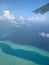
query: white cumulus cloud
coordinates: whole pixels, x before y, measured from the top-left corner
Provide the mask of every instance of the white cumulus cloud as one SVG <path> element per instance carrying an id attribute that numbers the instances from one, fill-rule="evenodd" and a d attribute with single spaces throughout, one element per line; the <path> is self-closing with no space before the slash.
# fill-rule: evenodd
<path id="1" fill-rule="evenodd" d="M 23 21 L 26 19 L 22 16 L 20 16 L 20 20 L 24 20 Z"/>
<path id="2" fill-rule="evenodd" d="M 32 22 L 43 22 L 48 21 L 46 16 L 41 16 L 37 15 L 39 16 L 29 17 L 27 18 L 26 16 L 26 18 L 21 15 L 20 17 L 16 18 L 14 14 L 10 12 L 12 11 L 9 10 L 3 10 L 3 14 L 0 16 L 0 20 L 4 20 L 2 21 L 7 20 L 10 22 L 14 24 L 14 25 L 19 27 L 23 25 L 30 26 L 32 25 Z"/>
<path id="3" fill-rule="evenodd" d="M 21 15 L 18 19 L 19 22 L 17 23 L 21 24 L 25 24 L 26 22 L 25 23 L 25 18 L 22 16 Z"/>
<path id="4" fill-rule="evenodd" d="M 3 13 L 3 17 L 5 17 L 11 20 L 15 19 L 14 14 L 10 14 L 12 13 L 8 10 L 4 10 Z"/>
<path id="5" fill-rule="evenodd" d="M 16 19 L 14 15 L 15 14 L 13 14 L 8 10 L 4 10 L 2 16 L 0 16 L 0 20 L 4 20 L 5 19 L 10 20 L 10 22 L 13 22 L 11 23 L 16 24 L 15 18 Z"/>
<path id="6" fill-rule="evenodd" d="M 28 18 L 28 21 L 39 22 L 41 22 L 42 20 L 42 22 L 46 20 L 46 17 L 44 16 L 35 16 L 37 17 L 32 17 Z"/>
<path id="7" fill-rule="evenodd" d="M 49 33 L 42 32 L 38 34 L 40 35 L 40 36 L 49 38 Z"/>

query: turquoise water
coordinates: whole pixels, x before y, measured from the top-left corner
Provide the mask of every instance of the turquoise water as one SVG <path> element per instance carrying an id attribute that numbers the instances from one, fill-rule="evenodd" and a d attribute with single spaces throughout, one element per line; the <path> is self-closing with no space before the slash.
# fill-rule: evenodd
<path id="1" fill-rule="evenodd" d="M 32 61 L 40 65 L 48 65 L 49 63 L 49 57 L 42 55 L 34 51 L 30 51 L 21 49 L 15 49 L 13 48 L 9 45 L 4 43 L 0 43 L 0 47 L 3 53 L 5 53 L 9 55 L 13 56 L 27 60 Z"/>

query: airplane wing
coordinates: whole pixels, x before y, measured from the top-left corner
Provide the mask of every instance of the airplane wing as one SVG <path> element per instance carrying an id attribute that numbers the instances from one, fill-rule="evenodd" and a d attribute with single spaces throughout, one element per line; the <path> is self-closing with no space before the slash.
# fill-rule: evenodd
<path id="1" fill-rule="evenodd" d="M 49 12 L 49 3 L 33 11 L 34 13 L 39 14 L 37 13 L 43 14 L 47 12 L 48 10 Z"/>

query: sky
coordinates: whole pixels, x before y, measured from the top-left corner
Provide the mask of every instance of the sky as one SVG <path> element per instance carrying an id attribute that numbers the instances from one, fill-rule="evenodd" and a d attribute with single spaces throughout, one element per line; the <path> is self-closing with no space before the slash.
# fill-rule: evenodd
<path id="1" fill-rule="evenodd" d="M 46 12 L 46 13 L 42 15 L 40 14 L 36 14 L 32 12 L 34 10 L 48 3 L 49 3 L 49 0 L 0 0 L 0 21 L 3 20 L 4 22 L 5 19 L 11 21 L 9 22 L 13 23 L 13 25 L 20 27 L 22 26 L 20 25 L 24 25 L 22 24 L 29 26 L 30 26 L 30 23 L 35 22 L 46 22 L 44 21 L 48 22 L 47 21 L 49 22 L 49 12 Z M 44 37 L 48 37 L 47 36 L 49 37 L 49 32 L 48 34 L 43 32 L 38 34 Z M 29 22 L 30 20 L 32 22 Z M 26 22 L 27 20 L 28 22 Z M 18 21 L 20 22 L 17 22 Z"/>
<path id="2" fill-rule="evenodd" d="M 22 24 L 29 25 L 30 27 L 30 22 L 28 21 L 31 21 L 34 22 L 32 21 L 36 22 L 34 21 L 38 22 L 36 21 L 41 22 L 49 21 L 49 12 L 46 12 L 46 13 L 42 15 L 40 14 L 36 14 L 32 12 L 34 10 L 48 3 L 49 3 L 49 0 L 0 0 L 0 22 L 2 20 L 6 20 L 4 19 L 9 20 L 11 20 L 9 21 L 16 25 L 20 24 L 18 25 Z M 20 22 L 17 22 L 18 21 Z M 26 22 L 27 21 L 29 22 Z"/>
<path id="3" fill-rule="evenodd" d="M 0 0 L 0 15 L 3 11 L 4 10 L 8 10 L 14 13 L 16 15 L 14 16 L 20 17 L 18 16 L 28 17 L 35 16 L 37 15 L 31 12 L 36 9 L 49 2 L 49 0 Z M 47 13 L 47 15 L 48 15 L 48 14 Z"/>

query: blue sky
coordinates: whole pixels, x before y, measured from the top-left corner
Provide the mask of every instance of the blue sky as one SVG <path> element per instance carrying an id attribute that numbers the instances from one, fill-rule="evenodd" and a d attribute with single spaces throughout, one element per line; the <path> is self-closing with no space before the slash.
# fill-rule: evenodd
<path id="1" fill-rule="evenodd" d="M 0 0 L 0 15 L 4 9 L 5 11 L 5 9 L 10 11 L 14 13 L 15 15 L 15 16 L 19 17 L 20 16 L 27 17 L 36 16 L 36 14 L 32 13 L 33 10 L 38 8 L 39 7 L 40 7 L 45 4 L 49 2 L 49 0 Z M 49 15 L 47 14 L 49 13 L 45 14 L 43 15 Z"/>
<path id="2" fill-rule="evenodd" d="M 3 23 L 5 19 L 6 21 L 11 23 L 15 26 L 18 27 L 22 27 L 24 25 L 31 26 L 32 22 L 43 22 L 41 23 L 45 22 L 43 23 L 48 22 L 49 22 L 49 12 L 48 12 L 44 14 L 43 15 L 39 14 L 32 13 L 32 11 L 46 4 L 47 3 L 49 3 L 49 0 L 0 0 L 0 21 L 4 20 L 3 21 Z M 45 33 L 43 32 L 38 34 L 44 37 L 47 37 L 47 35 L 49 39 L 49 33 Z"/>

